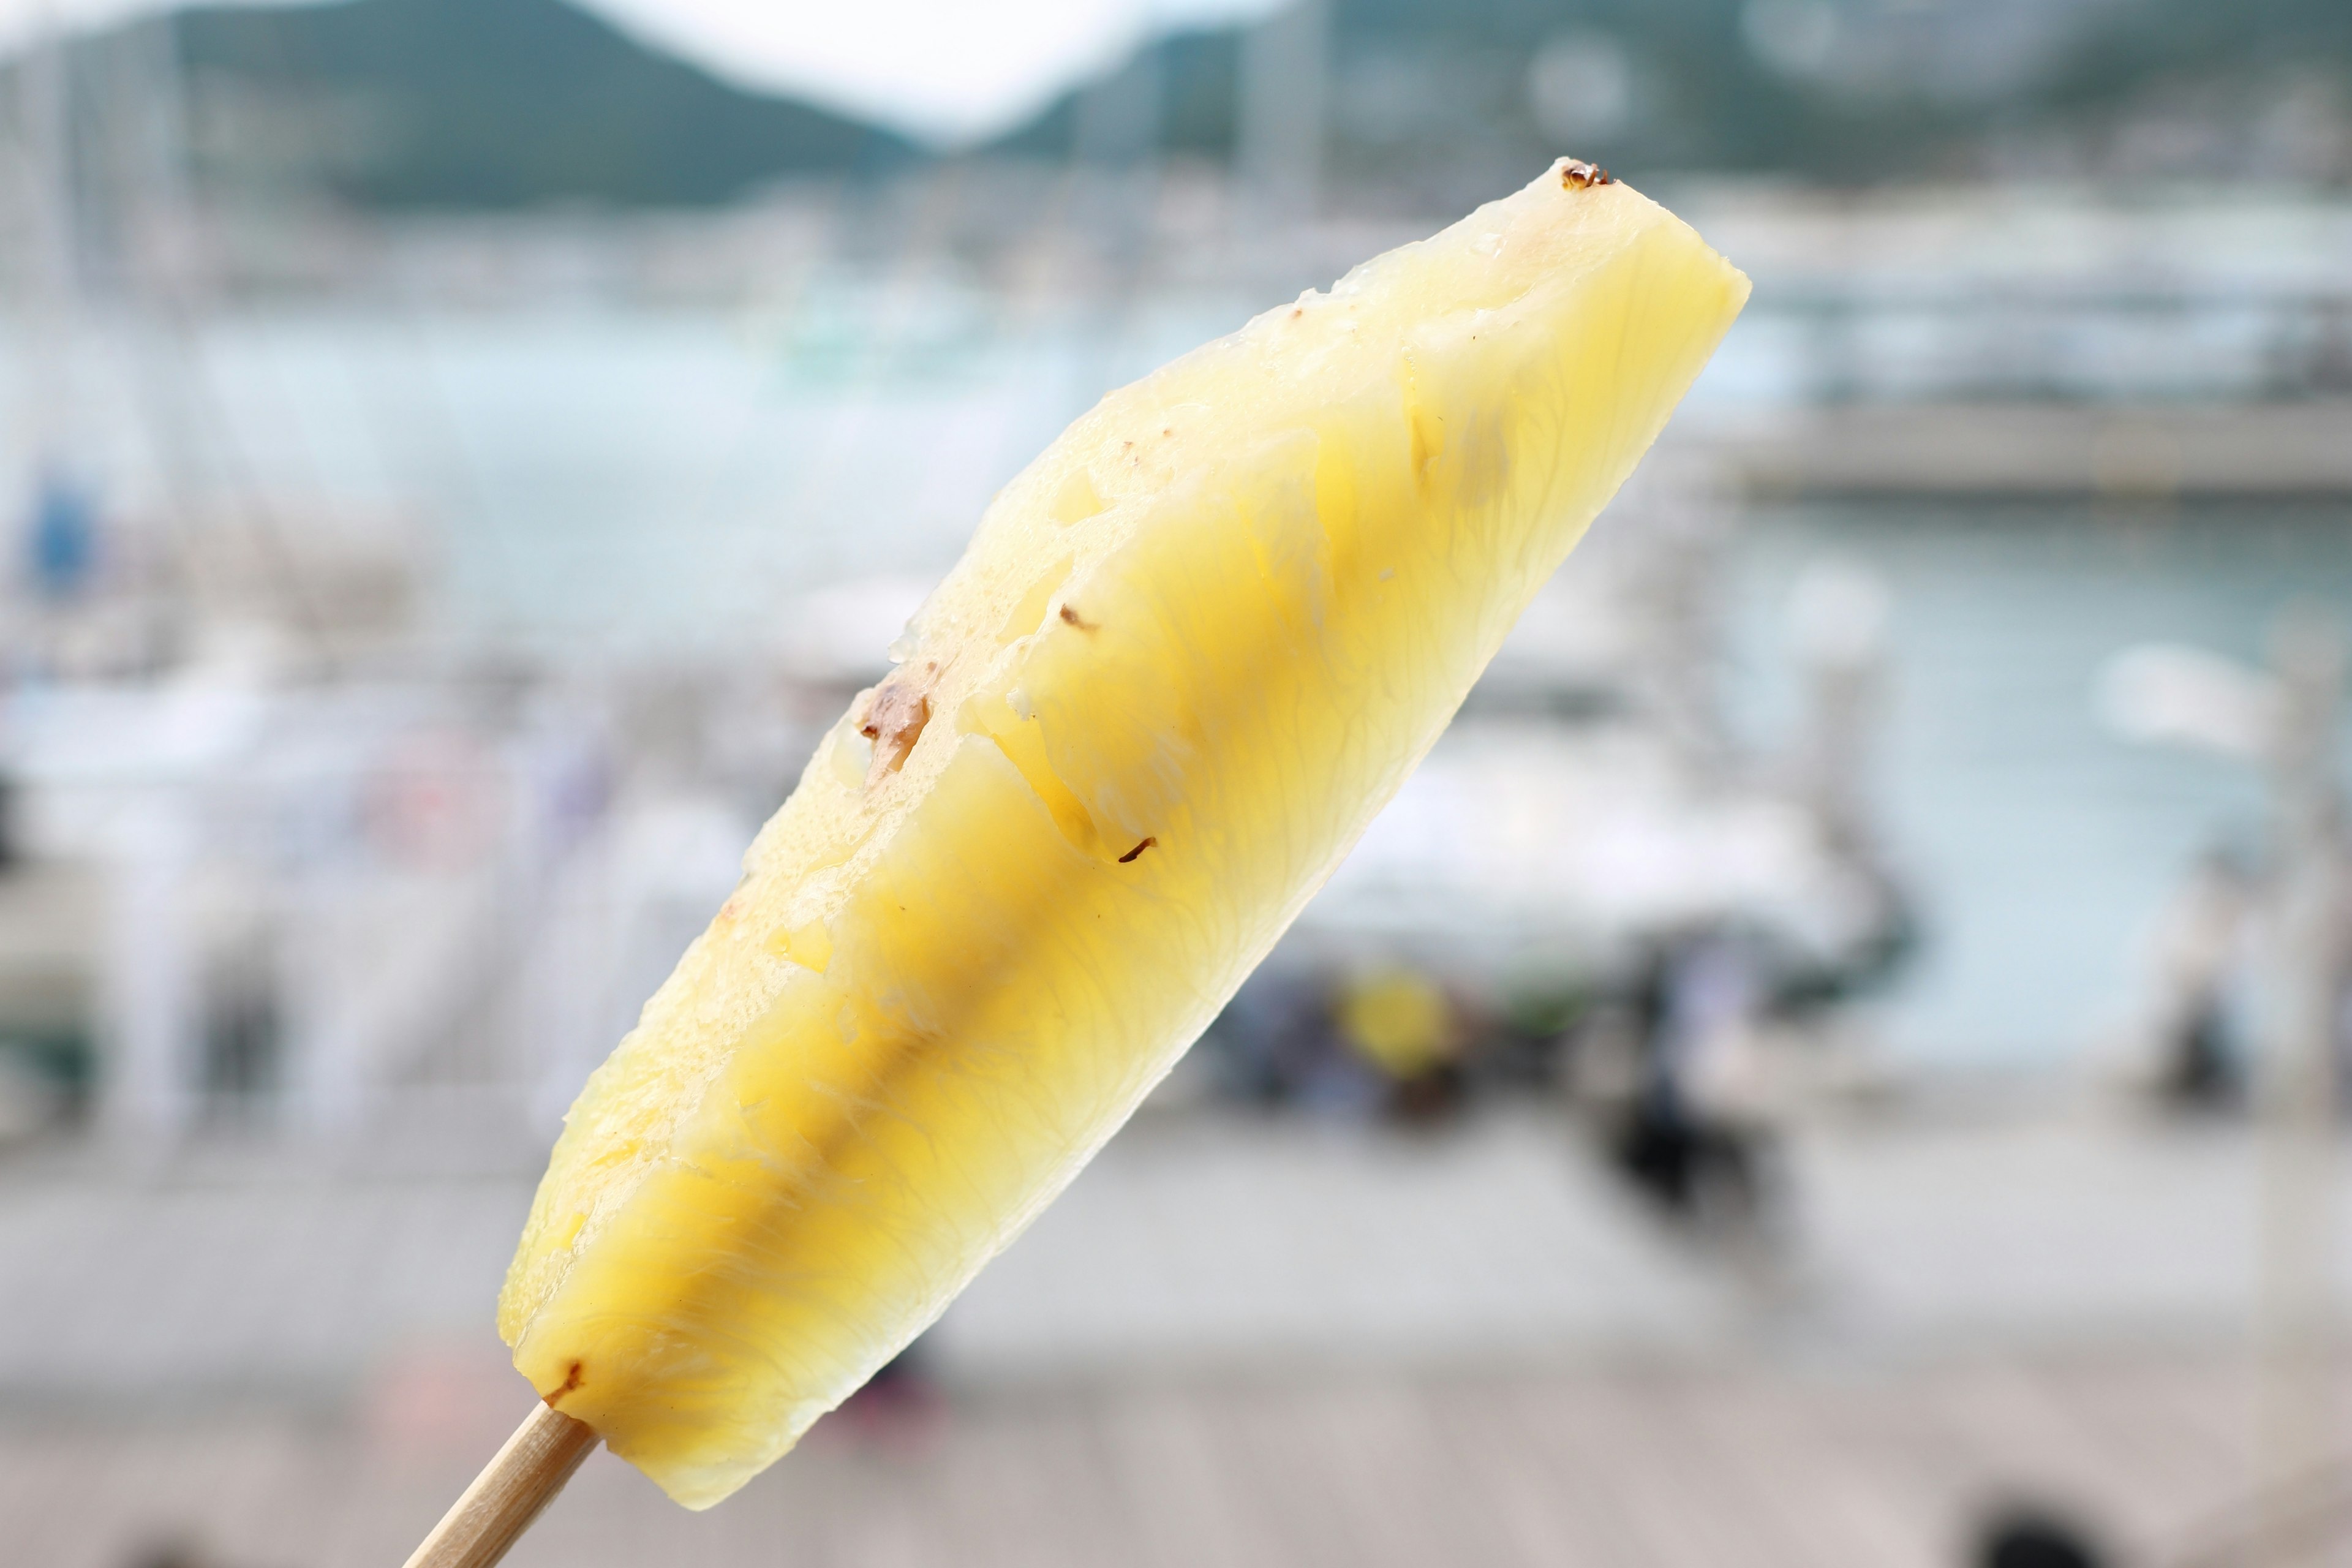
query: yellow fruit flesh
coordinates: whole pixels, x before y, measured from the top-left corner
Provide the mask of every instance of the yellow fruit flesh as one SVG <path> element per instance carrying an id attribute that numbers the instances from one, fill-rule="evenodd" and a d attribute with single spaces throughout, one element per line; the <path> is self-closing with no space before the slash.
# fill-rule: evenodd
<path id="1" fill-rule="evenodd" d="M 965 558 L 924 607 L 898 675 L 834 731 L 748 857 L 745 880 L 572 1110 L 508 1279 L 499 1326 L 530 1383 L 689 1507 L 708 1506 L 742 1485 L 915 1335 L 1069 1180 L 1214 1015 L 1436 737 L 1520 610 L 1644 451 L 1747 296 L 1747 282 L 1675 217 L 1621 184 L 1585 184 L 1559 165 L 1530 186 L 1107 397 L 999 496 Z"/>

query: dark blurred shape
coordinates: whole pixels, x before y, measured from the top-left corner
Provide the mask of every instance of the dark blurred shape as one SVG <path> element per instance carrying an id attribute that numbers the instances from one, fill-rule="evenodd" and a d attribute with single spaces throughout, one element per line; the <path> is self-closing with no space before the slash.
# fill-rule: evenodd
<path id="1" fill-rule="evenodd" d="M 1734 1215 L 1754 1212 L 1759 1202 L 1759 1163 L 1748 1140 L 1737 1131 L 1690 1116 L 1676 1101 L 1664 1097 L 1644 1098 L 1638 1110 L 1621 1130 L 1612 1155 L 1635 1186 L 1677 1219 L 1695 1221 L 1711 1215 Z"/>
<path id="2" fill-rule="evenodd" d="M 1344 1043 L 1333 1017 L 1331 983 L 1321 974 L 1263 968 L 1245 982 L 1212 1029 L 1207 1040 L 1215 1054 L 1221 1088 L 1234 1100 L 1271 1110 L 1300 1109 L 1310 1113 L 1358 1119 L 1376 1112 L 1383 1098 L 1382 1083 L 1373 1063 Z"/>
<path id="3" fill-rule="evenodd" d="M 879 172 L 912 157 L 912 145 L 893 132 L 798 102 L 735 89 L 684 60 L 645 47 L 595 16 L 558 0 L 353 0 L 348 4 L 289 8 L 195 8 L 175 19 L 200 174 L 228 186 L 293 178 L 362 205 L 483 209 L 559 200 L 652 205 L 720 203 L 783 176 Z"/>
<path id="4" fill-rule="evenodd" d="M 932 1354 L 920 1336 L 878 1370 L 827 1420 L 824 1429 L 830 1436 L 846 1436 L 858 1445 L 901 1456 L 920 1447 L 935 1438 L 947 1414 L 947 1402 L 930 1368 Z"/>
<path id="5" fill-rule="evenodd" d="M 1713 1103 L 1706 1090 L 1714 1058 L 1733 1049 L 1759 1016 L 1764 998 L 1752 952 L 1727 934 L 1703 931 L 1663 943 L 1649 958 L 1634 988 L 1632 1008 L 1639 1050 L 1639 1085 L 1612 1130 L 1610 1152 L 1620 1172 L 1644 1195 L 1676 1220 L 1729 1232 L 1754 1232 L 1767 1216 L 1769 1136 L 1763 1128 Z"/>
<path id="6" fill-rule="evenodd" d="M 1979 1568 L 2102 1568 L 2107 1562 L 2076 1523 L 2037 1506 L 2019 1505 L 2005 1508 L 1993 1514 L 1982 1530 L 1972 1562 Z"/>
<path id="7" fill-rule="evenodd" d="M 1381 1121 L 1421 1131 L 1452 1123 L 1468 1105 L 1473 1087 L 1470 1030 L 1458 1002 L 1428 974 L 1391 964 L 1345 974 L 1271 968 L 1251 976 L 1204 1039 L 1220 1091 L 1235 1102 L 1343 1121 Z"/>
<path id="8" fill-rule="evenodd" d="M 2209 1005 L 2187 1020 L 2174 1047 L 2161 1088 L 2168 1101 L 2184 1110 L 2198 1111 L 2232 1108 L 2241 1099 L 2241 1077 L 2220 1009 Z"/>
<path id="9" fill-rule="evenodd" d="M 168 1539 L 144 1544 L 135 1549 L 123 1560 L 122 1568 L 217 1568 L 216 1561 L 198 1549 L 195 1544 L 182 1539 Z"/>
<path id="10" fill-rule="evenodd" d="M 2241 1103 L 2245 1087 L 2244 1047 L 2233 1036 L 2235 989 L 2246 982 L 2241 972 L 2246 931 L 2259 895 L 2259 882 L 2242 857 L 2226 847 L 2216 847 L 2201 857 L 2167 914 L 2161 984 L 2166 991 L 2159 1023 L 2157 1092 L 2165 1105 L 2192 1112 L 2231 1109 Z"/>

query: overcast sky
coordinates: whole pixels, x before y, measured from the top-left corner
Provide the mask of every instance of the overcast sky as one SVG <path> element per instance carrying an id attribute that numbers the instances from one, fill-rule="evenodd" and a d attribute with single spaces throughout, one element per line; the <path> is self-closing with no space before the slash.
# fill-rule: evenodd
<path id="1" fill-rule="evenodd" d="M 578 0 L 647 40 L 668 47 L 740 84 L 805 97 L 940 141 L 982 135 L 1016 122 L 1066 86 L 1119 58 L 1143 36 L 1173 26 L 1265 14 L 1282 0 Z M 102 24 L 130 14 L 164 8 L 169 0 L 0 0 L 0 47 L 15 47 L 47 21 L 80 26 Z"/>

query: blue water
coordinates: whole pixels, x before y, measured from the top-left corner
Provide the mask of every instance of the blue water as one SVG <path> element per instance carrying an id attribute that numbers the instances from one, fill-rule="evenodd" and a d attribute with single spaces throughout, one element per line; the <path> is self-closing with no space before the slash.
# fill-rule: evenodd
<path id="1" fill-rule="evenodd" d="M 434 542 L 438 628 L 454 640 L 582 658 L 758 647 L 801 593 L 864 575 L 933 576 L 952 562 L 990 494 L 1097 394 L 1246 316 L 1243 300 L 1202 296 L 1092 321 L 1076 314 L 979 327 L 935 311 L 897 331 L 821 332 L 822 311 L 783 320 L 586 311 L 427 316 L 284 311 L 217 322 L 192 345 L 142 357 L 128 338 L 101 338 L 64 382 L 9 374 L 0 412 L 0 481 L 26 495 L 38 429 L 62 430 L 103 504 L 132 516 L 194 496 L 215 510 L 265 492 L 286 527 L 339 513 L 412 516 Z M 1728 695 L 1737 726 L 1764 739 L 1784 732 L 1790 702 L 1779 626 L 1789 584 L 1812 560 L 1841 557 L 1877 572 L 1894 593 L 1895 698 L 1878 778 L 1889 837 L 1922 902 L 1930 941 L 1886 1016 L 1889 1038 L 1912 1056 L 1972 1062 L 2048 1061 L 2081 1050 L 2128 1008 L 2147 923 L 2189 856 L 2218 836 L 2251 837 L 2260 819 L 2259 782 L 2221 760 L 2128 747 L 2101 733 L 2088 699 L 2099 662 L 2135 640 L 2184 640 L 2253 658 L 2271 617 L 2298 595 L 2352 611 L 2352 509 L 2260 507 L 2124 514 L 2077 508 L 1869 507 L 1773 509 L 1748 519 L 1730 556 Z M 159 381 L 204 455 L 177 460 L 154 414 Z"/>
<path id="2" fill-rule="evenodd" d="M 2123 742 L 2102 730 L 2091 704 L 2097 668 L 2117 649 L 2144 641 L 2184 642 L 2258 662 L 2274 617 L 2300 599 L 2352 620 L 2352 506 L 2242 506 L 2120 511 L 2081 506 L 1854 506 L 1774 509 L 1752 517 L 1736 553 L 1733 658 L 1727 683 L 1740 721 L 1769 734 L 1790 708 L 1778 633 L 1790 583 L 1808 562 L 1831 557 L 1868 568 L 1892 590 L 1893 690 L 1877 776 L 1890 840 L 1925 910 L 1930 938 L 1888 1021 L 1895 1042 L 1913 1056 L 1978 1062 L 2044 1060 L 2080 1050 L 2121 1024 L 2143 981 L 2149 923 L 2195 854 L 2216 841 L 2259 848 L 2265 796 L 2254 769 L 2208 754 Z"/>
<path id="3" fill-rule="evenodd" d="M 443 629 L 457 638 L 551 652 L 720 649 L 762 640 L 781 604 L 831 583 L 878 574 L 934 576 L 954 561 L 989 495 L 1100 394 L 1247 316 L 1239 301 L 1187 300 L 1097 321 L 1075 312 L 981 333 L 880 330 L 861 353 L 808 342 L 806 311 L 780 322 L 713 314 L 278 312 L 215 322 L 191 342 L 162 347 L 121 330 L 87 331 L 67 375 L 27 363 L 21 339 L 0 345 L 0 495 L 26 495 L 43 447 L 61 442 L 113 512 L 179 530 L 174 511 L 215 516 L 249 512 L 256 495 L 283 524 L 415 518 L 436 540 Z"/>

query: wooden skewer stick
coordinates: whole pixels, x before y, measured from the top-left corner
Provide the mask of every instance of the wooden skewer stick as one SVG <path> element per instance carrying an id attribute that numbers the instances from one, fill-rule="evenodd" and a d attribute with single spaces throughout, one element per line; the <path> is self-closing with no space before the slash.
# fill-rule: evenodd
<path id="1" fill-rule="evenodd" d="M 405 1568 L 490 1568 L 501 1559 L 575 1472 L 600 1439 L 591 1427 L 541 1402 L 445 1515 L 407 1562 Z"/>

